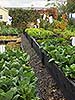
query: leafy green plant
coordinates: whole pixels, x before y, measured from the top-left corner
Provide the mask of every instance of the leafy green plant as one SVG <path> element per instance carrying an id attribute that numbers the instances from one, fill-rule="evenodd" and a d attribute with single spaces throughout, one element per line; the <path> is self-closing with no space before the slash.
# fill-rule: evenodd
<path id="1" fill-rule="evenodd" d="M 26 32 L 31 36 L 35 37 L 36 38 L 48 38 L 54 34 L 52 31 L 49 31 L 42 28 L 28 28 L 24 31 Z"/>
<path id="2" fill-rule="evenodd" d="M 42 28 L 28 28 L 24 31 L 26 32 L 31 36 L 35 38 L 36 39 L 42 38 L 40 39 L 44 38 L 42 39 L 49 38 L 54 37 L 52 38 L 57 37 L 63 38 L 69 40 L 71 36 L 72 37 L 75 36 L 75 31 L 74 26 L 69 26 L 68 24 L 67 28 L 66 28 L 63 30 L 59 28 L 57 28 L 59 29 L 55 28 L 52 30 L 46 30 Z"/>
<path id="3" fill-rule="evenodd" d="M 38 40 L 36 41 L 41 45 L 39 46 L 44 46 L 42 47 L 47 46 L 51 46 L 51 45 L 55 46 L 64 45 L 68 45 L 69 43 L 69 41 L 63 38 L 57 37 L 53 38 L 46 39 Z"/>
<path id="4" fill-rule="evenodd" d="M 75 63 L 75 47 L 71 46 L 70 45 L 69 41 L 63 38 L 58 37 L 60 38 L 55 37 L 55 38 L 46 39 L 38 40 L 36 41 L 40 44 L 40 48 L 44 49 L 48 54 L 50 58 L 49 62 L 54 61 L 59 67 L 67 77 L 75 78 L 75 72 L 72 70 L 70 66 Z"/>
<path id="5" fill-rule="evenodd" d="M 75 72 L 73 64 L 75 64 L 75 47 L 73 47 L 69 45 L 62 46 L 60 45 L 61 46 L 54 45 L 56 46 L 52 45 L 48 46 L 47 44 L 45 45 L 43 45 L 42 48 L 47 51 L 49 56 L 50 56 L 50 58 L 49 62 L 54 61 L 56 63 L 66 76 L 73 78 L 75 78 Z"/>
<path id="6" fill-rule="evenodd" d="M 11 35 L 15 34 L 18 35 L 22 33 L 22 30 L 20 29 L 14 28 L 9 26 L 9 27 L 5 25 L 3 25 L 0 30 L 0 34 L 5 35 Z"/>
<path id="7" fill-rule="evenodd" d="M 63 70 L 65 74 L 65 76 L 72 77 L 70 78 L 75 78 L 75 64 L 73 64 L 69 66 L 66 65 L 65 69 L 64 67 Z"/>
<path id="8" fill-rule="evenodd" d="M 39 100 L 39 99 L 36 95 L 36 84 L 37 78 L 36 78 L 32 68 L 28 65 L 30 57 L 31 56 L 27 55 L 28 54 L 24 52 L 19 49 L 14 49 L 10 50 L 6 50 L 4 53 L 0 53 L 0 99 L 3 100 Z"/>
<path id="9" fill-rule="evenodd" d="M 53 32 L 58 35 L 60 36 L 58 37 L 62 37 L 66 39 L 71 39 L 69 38 L 75 36 L 75 29 L 69 26 L 64 30 L 63 31 L 60 29 L 54 29 Z"/>
<path id="10" fill-rule="evenodd" d="M 64 74 L 68 77 L 75 78 L 75 71 L 73 71 L 72 66 L 74 63 L 75 65 L 75 46 L 71 46 L 70 43 L 70 41 L 69 40 L 71 36 L 75 36 L 74 32 L 75 30 L 72 26 L 69 30 L 69 25 L 65 30 L 55 29 L 59 32 L 55 32 L 53 33 L 52 31 L 48 31 L 40 28 L 39 29 L 35 28 L 26 29 L 26 31 L 29 35 L 34 37 L 35 39 L 38 38 L 36 41 L 39 43 L 40 47 L 41 48 L 45 50 L 48 54 L 50 58 L 49 63 L 52 61 L 53 61 L 59 66 L 60 70 L 62 70 Z M 47 33 L 50 32 L 52 33 Z"/>

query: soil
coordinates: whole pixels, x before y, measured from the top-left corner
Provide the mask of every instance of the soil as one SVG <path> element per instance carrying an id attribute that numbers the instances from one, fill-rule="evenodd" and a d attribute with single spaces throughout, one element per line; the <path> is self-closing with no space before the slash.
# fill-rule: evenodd
<path id="1" fill-rule="evenodd" d="M 22 36 L 22 45 L 21 45 L 24 50 L 30 55 L 30 64 L 33 68 L 35 72 L 38 79 L 37 84 L 37 94 L 41 99 L 42 100 L 67 100 L 63 95 L 63 93 L 61 91 L 58 87 L 56 83 L 52 77 L 47 71 L 45 67 L 42 63 L 40 59 L 37 55 L 36 53 L 29 43 L 29 41 L 25 38 L 27 37 Z"/>

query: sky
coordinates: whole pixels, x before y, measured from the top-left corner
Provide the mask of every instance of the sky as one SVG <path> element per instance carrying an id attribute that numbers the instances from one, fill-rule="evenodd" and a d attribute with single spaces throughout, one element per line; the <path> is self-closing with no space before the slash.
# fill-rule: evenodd
<path id="1" fill-rule="evenodd" d="M 39 5 L 39 3 L 41 7 L 41 3 L 40 0 L 37 1 L 38 4 L 36 4 L 36 0 L 0 0 L 0 6 L 3 7 L 17 7 L 15 6 L 20 7 L 30 7 L 32 5 L 36 5 L 34 4 Z M 45 0 L 41 0 L 42 2 L 42 6 L 44 6 L 45 2 Z"/>
<path id="2" fill-rule="evenodd" d="M 0 0 L 0 7 L 32 7 L 30 6 L 37 7 L 45 7 L 46 3 L 47 5 L 47 0 Z M 51 0 L 51 2 L 56 2 L 58 0 Z M 62 2 L 65 0 L 60 0 Z"/>

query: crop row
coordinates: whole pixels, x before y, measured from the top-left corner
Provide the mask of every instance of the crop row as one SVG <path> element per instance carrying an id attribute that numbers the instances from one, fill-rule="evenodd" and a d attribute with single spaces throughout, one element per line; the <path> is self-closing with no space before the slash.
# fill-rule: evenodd
<path id="1" fill-rule="evenodd" d="M 3 25 L 1 26 L 0 27 L 0 35 L 18 35 L 22 33 L 22 29 L 20 29 L 14 28 L 10 26 Z"/>
<path id="2" fill-rule="evenodd" d="M 5 53 L 0 53 L 0 100 L 39 100 L 37 96 L 36 95 L 36 84 L 37 78 L 36 78 L 32 68 L 29 65 L 29 60 L 30 56 L 26 53 L 19 49 L 15 49 L 9 50 L 9 49 L 4 52 Z"/>
<path id="3" fill-rule="evenodd" d="M 62 38 L 62 35 L 57 34 L 50 31 L 50 32 L 43 29 L 37 29 L 31 28 L 33 29 L 26 29 L 26 31 L 29 35 L 33 37 L 34 35 L 34 37 L 39 44 L 40 46 L 40 48 L 44 49 L 48 54 L 50 58 L 49 62 L 50 62 L 54 61 L 59 67 L 67 77 L 71 78 L 75 78 L 75 47 L 70 45 L 70 41 L 68 39 L 69 38 L 67 34 L 66 34 Z M 69 33 L 67 33 L 71 36 L 73 34 Z M 65 36 L 67 37 L 67 38 L 66 40 Z M 41 38 L 38 38 L 39 37 Z"/>

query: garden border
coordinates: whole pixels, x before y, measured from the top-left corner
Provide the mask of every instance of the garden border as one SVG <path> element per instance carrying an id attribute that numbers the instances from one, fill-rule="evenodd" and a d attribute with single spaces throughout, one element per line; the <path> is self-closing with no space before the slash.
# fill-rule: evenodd
<path id="1" fill-rule="evenodd" d="M 0 40 L 0 44 L 7 44 L 9 42 L 16 42 L 16 40 Z"/>

